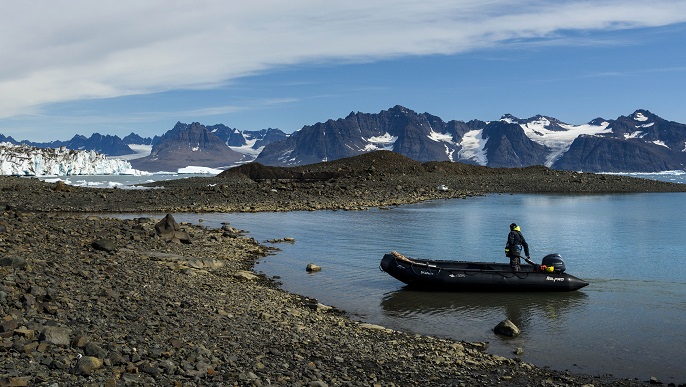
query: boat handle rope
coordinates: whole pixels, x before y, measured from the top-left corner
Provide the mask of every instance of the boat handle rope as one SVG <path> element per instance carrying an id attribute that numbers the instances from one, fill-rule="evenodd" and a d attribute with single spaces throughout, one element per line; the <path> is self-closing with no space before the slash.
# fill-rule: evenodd
<path id="1" fill-rule="evenodd" d="M 409 263 L 409 265 L 414 274 L 421 274 L 416 271 L 414 266 L 420 266 L 425 267 L 429 272 L 433 269 L 437 271 L 431 274 L 438 275 L 443 269 L 439 267 L 429 265 L 425 263 L 418 263 L 411 261 L 404 261 L 405 263 Z M 501 275 L 502 277 L 507 279 L 515 277 L 515 276 L 520 279 L 524 279 L 528 277 L 529 273 L 525 272 L 512 272 L 511 275 L 506 275 L 502 272 L 498 271 L 494 271 Z M 465 275 L 473 276 L 488 271 L 484 270 L 477 271 L 459 270 L 455 270 L 445 269 L 451 272 L 461 272 Z M 380 270 L 384 271 L 380 264 L 379 266 Z M 395 260 L 396 264 L 398 264 L 398 260 L 396 257 Z"/>
<path id="2" fill-rule="evenodd" d="M 520 279 L 524 279 L 527 278 L 529 273 L 523 272 L 512 272 L 510 276 L 503 274 L 505 273 L 499 273 L 503 278 L 507 278 L 507 279 L 515 277 L 515 276 Z"/>
<path id="3" fill-rule="evenodd" d="M 433 267 L 426 264 L 420 264 L 418 265 L 414 263 L 412 263 L 411 262 L 410 267 L 414 274 L 418 274 L 419 275 L 415 269 L 415 266 L 419 266 L 426 267 L 426 268 L 432 275 L 436 275 L 440 273 L 441 272 L 441 268 L 433 266 Z M 435 269 L 436 271 L 435 273 L 431 272 L 432 269 Z"/>

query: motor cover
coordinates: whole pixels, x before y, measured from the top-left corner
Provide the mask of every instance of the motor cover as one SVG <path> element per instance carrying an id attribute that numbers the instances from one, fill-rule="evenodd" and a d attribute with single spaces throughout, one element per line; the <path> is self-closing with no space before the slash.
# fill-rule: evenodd
<path id="1" fill-rule="evenodd" d="M 555 273 L 563 273 L 566 269 L 564 262 L 560 254 L 555 253 L 551 254 L 545 256 L 542 261 L 542 265 L 549 267 L 553 267 Z"/>

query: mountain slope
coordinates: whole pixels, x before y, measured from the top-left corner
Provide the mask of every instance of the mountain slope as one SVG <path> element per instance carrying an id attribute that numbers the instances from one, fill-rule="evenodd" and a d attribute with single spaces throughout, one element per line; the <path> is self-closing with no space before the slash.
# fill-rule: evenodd
<path id="1" fill-rule="evenodd" d="M 377 114 L 359 113 L 351 113 L 345 118 L 303 127 L 300 131 L 294 133 L 285 140 L 267 145 L 256 161 L 268 165 L 293 165 L 308 164 L 353 156 L 375 150 L 391 150 L 419 161 L 452 160 L 452 155 L 461 148 L 456 140 L 473 127 L 479 127 L 481 123 L 477 121 L 468 124 L 458 121 L 444 122 L 439 118 L 426 113 L 418 114 L 401 106 L 396 106 L 388 110 Z"/>
<path id="2" fill-rule="evenodd" d="M 243 155 L 230 149 L 219 137 L 212 133 L 204 126 L 196 122 L 189 125 L 178 122 L 174 128 L 155 140 L 150 155 L 146 157 L 130 160 L 132 166 L 136 169 L 148 171 L 175 171 L 186 166 L 201 166 L 215 168 L 220 168 L 232 165 L 240 161 Z"/>
<path id="3" fill-rule="evenodd" d="M 281 130 L 272 128 L 255 131 L 241 131 L 237 129 L 228 127 L 222 124 L 218 124 L 207 127 L 208 130 L 219 137 L 223 142 L 233 150 L 245 155 L 246 158 L 255 159 L 263 149 L 265 145 L 286 139 L 289 136 Z"/>

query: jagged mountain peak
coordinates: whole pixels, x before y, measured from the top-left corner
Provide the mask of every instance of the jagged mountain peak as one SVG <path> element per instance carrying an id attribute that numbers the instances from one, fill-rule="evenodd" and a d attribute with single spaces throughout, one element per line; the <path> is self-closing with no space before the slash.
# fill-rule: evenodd
<path id="1" fill-rule="evenodd" d="M 566 125 L 565 123 L 553 117 L 548 116 L 539 114 L 525 119 L 522 119 L 509 113 L 505 113 L 507 114 L 502 115 L 499 121 L 509 123 L 513 123 L 523 125 L 527 125 L 529 124 L 548 128 L 552 128 L 556 127 L 558 128 L 562 125 Z"/>
<path id="2" fill-rule="evenodd" d="M 505 113 L 507 114 L 503 114 L 499 120 L 507 123 L 518 123 L 522 120 L 521 119 L 509 113 Z"/>
<path id="3" fill-rule="evenodd" d="M 610 121 L 605 119 L 601 117 L 598 117 L 588 122 L 588 125 L 592 125 L 597 126 L 607 125 Z"/>
<path id="4" fill-rule="evenodd" d="M 635 121 L 640 123 L 653 122 L 657 119 L 659 119 L 660 118 L 656 115 L 647 110 L 639 109 L 634 112 L 630 117 Z"/>
<path id="5" fill-rule="evenodd" d="M 416 114 L 416 112 L 412 110 L 401 105 L 396 105 L 388 110 L 389 112 L 394 113 L 413 114 Z"/>

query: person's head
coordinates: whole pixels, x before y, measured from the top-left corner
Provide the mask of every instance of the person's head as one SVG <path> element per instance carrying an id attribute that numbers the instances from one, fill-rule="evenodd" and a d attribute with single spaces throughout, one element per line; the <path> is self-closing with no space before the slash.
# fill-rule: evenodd
<path id="1" fill-rule="evenodd" d="M 510 230 L 515 231 L 520 231 L 520 230 L 519 226 L 515 223 L 511 223 L 510 226 Z"/>

